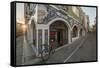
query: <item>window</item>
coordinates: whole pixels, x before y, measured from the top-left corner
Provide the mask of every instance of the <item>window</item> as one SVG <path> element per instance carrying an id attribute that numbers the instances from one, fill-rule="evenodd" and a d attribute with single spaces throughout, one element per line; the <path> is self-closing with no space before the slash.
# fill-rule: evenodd
<path id="1" fill-rule="evenodd" d="M 38 45 L 41 46 L 42 44 L 42 29 L 39 29 L 38 32 Z"/>
<path id="2" fill-rule="evenodd" d="M 48 44 L 48 30 L 46 28 L 45 33 L 45 44 Z"/>

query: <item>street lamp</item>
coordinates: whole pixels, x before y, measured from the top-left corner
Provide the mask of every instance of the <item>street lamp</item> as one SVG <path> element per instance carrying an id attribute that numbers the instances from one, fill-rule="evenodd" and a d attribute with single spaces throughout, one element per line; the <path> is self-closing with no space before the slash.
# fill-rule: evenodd
<path id="1" fill-rule="evenodd" d="M 27 27 L 27 25 L 26 24 L 22 24 L 22 29 L 24 34 L 25 34 Z"/>

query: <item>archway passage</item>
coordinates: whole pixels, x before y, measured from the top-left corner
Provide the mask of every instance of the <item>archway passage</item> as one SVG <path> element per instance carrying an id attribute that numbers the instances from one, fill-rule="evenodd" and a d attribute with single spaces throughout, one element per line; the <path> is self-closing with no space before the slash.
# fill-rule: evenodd
<path id="1" fill-rule="evenodd" d="M 78 29 L 75 25 L 72 30 L 72 38 L 79 36 L 78 35 Z"/>
<path id="2" fill-rule="evenodd" d="M 80 36 L 82 36 L 82 29 L 80 29 Z"/>
<path id="3" fill-rule="evenodd" d="M 50 33 L 49 37 L 50 35 L 50 39 L 49 42 L 50 40 L 50 44 L 51 46 L 54 42 L 57 47 L 58 47 L 68 43 L 68 27 L 65 23 L 65 22 L 59 20 L 54 22 L 50 25 L 49 31 L 50 29 L 49 35 Z"/>
<path id="4" fill-rule="evenodd" d="M 27 35 L 27 40 L 29 44 L 34 44 L 32 45 L 36 46 L 36 28 L 34 20 L 33 19 L 29 25 L 28 23 Z"/>

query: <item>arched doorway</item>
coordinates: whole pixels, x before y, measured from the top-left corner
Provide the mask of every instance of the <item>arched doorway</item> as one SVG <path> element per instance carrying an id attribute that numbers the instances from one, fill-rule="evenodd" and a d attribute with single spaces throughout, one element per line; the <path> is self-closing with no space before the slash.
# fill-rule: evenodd
<path id="1" fill-rule="evenodd" d="M 36 56 L 37 51 L 36 47 L 37 49 L 36 42 L 36 25 L 33 19 L 30 21 L 31 22 L 27 24 L 27 33 L 26 34 L 27 38 L 26 36 L 27 40 L 27 48 L 28 54 L 26 55 L 32 56 Z"/>
<path id="2" fill-rule="evenodd" d="M 78 29 L 75 25 L 72 29 L 72 38 L 74 38 L 78 36 Z"/>
<path id="3" fill-rule="evenodd" d="M 80 29 L 80 33 L 79 33 L 81 37 L 82 35 L 82 29 Z"/>
<path id="4" fill-rule="evenodd" d="M 50 45 L 54 42 L 56 43 L 57 47 L 61 46 L 68 43 L 68 27 L 65 23 L 64 21 L 58 20 L 56 21 L 54 21 L 51 25 L 50 23 L 49 30 L 49 39 L 50 43 L 49 41 Z"/>

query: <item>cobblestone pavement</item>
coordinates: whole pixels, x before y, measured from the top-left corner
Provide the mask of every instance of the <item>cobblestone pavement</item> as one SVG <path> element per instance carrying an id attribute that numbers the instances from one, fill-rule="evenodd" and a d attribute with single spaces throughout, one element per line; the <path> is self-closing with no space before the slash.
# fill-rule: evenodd
<path id="1" fill-rule="evenodd" d="M 94 33 L 88 33 L 87 35 L 78 39 L 70 44 L 65 45 L 57 49 L 56 48 L 56 52 L 50 56 L 50 58 L 46 61 L 42 61 L 42 63 L 40 58 L 39 57 L 39 61 L 35 63 L 34 62 L 34 60 L 29 61 L 29 64 L 44 64 L 57 63 L 64 63 L 73 62 L 88 61 L 96 61 L 97 60 L 96 57 L 96 34 Z"/>
<path id="2" fill-rule="evenodd" d="M 73 43 L 66 46 L 66 45 L 62 48 L 58 50 L 51 56 L 50 57 L 48 60 L 49 61 L 44 62 L 45 64 L 52 63 L 58 63 L 73 62 L 88 61 L 95 61 L 96 59 L 96 34 L 94 33 L 91 33 L 87 34 L 87 36 L 81 38 L 73 42 Z"/>

